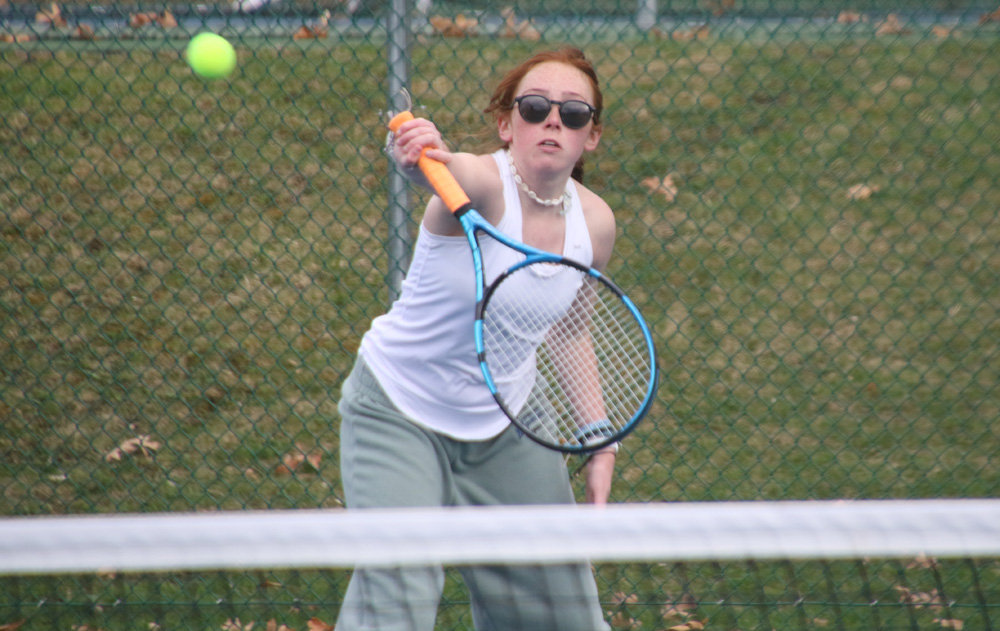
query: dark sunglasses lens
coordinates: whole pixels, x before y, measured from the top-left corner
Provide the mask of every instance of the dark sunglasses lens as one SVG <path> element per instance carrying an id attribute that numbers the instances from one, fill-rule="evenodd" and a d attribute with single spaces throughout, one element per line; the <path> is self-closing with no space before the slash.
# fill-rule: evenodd
<path id="1" fill-rule="evenodd" d="M 590 120 L 592 115 L 591 110 L 586 104 L 580 101 L 570 101 L 563 103 L 560 107 L 560 114 L 562 122 L 569 128 L 578 129 L 584 127 Z"/>
<path id="2" fill-rule="evenodd" d="M 528 96 L 520 99 L 519 104 L 519 112 L 521 116 L 526 122 L 533 123 L 540 123 L 546 119 L 551 108 L 551 103 L 543 97 L 539 96 Z"/>

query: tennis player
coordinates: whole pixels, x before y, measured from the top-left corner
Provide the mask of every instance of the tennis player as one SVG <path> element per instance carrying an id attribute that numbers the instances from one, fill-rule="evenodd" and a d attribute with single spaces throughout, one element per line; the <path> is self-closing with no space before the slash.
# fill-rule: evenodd
<path id="1" fill-rule="evenodd" d="M 468 242 L 453 215 L 435 195 L 425 209 L 411 264 L 400 295 L 387 314 L 376 318 L 363 339 L 355 367 L 343 386 L 340 404 L 342 477 L 348 508 L 557 504 L 575 502 L 563 456 L 524 437 L 512 426 L 483 383 L 470 330 L 474 317 L 474 273 Z M 536 54 L 503 76 L 486 110 L 495 124 L 496 151 L 480 154 L 450 152 L 433 122 L 418 118 L 400 127 L 389 150 L 398 167 L 416 184 L 428 186 L 416 163 L 422 151 L 447 165 L 482 216 L 506 234 L 525 243 L 603 269 L 612 255 L 616 225 L 610 206 L 581 183 L 583 156 L 597 148 L 601 135 L 602 95 L 594 68 L 580 50 L 569 48 Z M 607 630 L 589 563 L 565 565 L 463 568 L 462 574 L 471 596 L 473 619 L 478 630 Z M 441 568 L 355 570 L 336 627 L 338 631 L 369 629 L 432 631 L 445 578 Z M 617 446 L 597 451 L 586 467 L 586 501 L 604 505 L 610 494 Z M 488 282 L 513 262 L 505 259 L 514 252 L 482 238 L 481 246 Z"/>

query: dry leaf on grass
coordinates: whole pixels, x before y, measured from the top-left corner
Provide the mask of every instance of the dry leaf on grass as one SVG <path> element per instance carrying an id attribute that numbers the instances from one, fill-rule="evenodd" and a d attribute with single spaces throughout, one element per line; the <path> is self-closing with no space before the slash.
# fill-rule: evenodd
<path id="1" fill-rule="evenodd" d="M 880 187 L 866 184 L 857 184 L 850 187 L 846 193 L 848 200 L 856 201 L 857 200 L 864 200 L 870 198 L 878 191 Z"/>
<path id="2" fill-rule="evenodd" d="M 941 627 L 946 628 L 954 629 L 957 631 L 961 631 L 964 626 L 964 621 L 957 619 L 934 619 L 934 622 L 940 624 Z"/>
<path id="3" fill-rule="evenodd" d="M 904 35 L 913 32 L 909 29 L 904 27 L 896 14 L 888 14 L 886 19 L 883 23 L 879 25 L 876 31 L 876 36 L 895 35 Z"/>
<path id="4" fill-rule="evenodd" d="M 611 626 L 615 629 L 639 629 L 641 623 L 637 620 L 626 613 L 620 611 L 615 613 L 614 614 L 610 622 Z"/>
<path id="5" fill-rule="evenodd" d="M 222 631 L 251 631 L 255 625 L 253 621 L 243 624 L 239 618 L 235 619 L 227 619 L 225 623 L 221 626 Z"/>
<path id="6" fill-rule="evenodd" d="M 932 33 L 937 37 L 942 39 L 950 37 L 955 35 L 959 35 L 960 33 L 957 29 L 940 25 L 937 25 L 932 28 Z"/>
<path id="7" fill-rule="evenodd" d="M 707 8 L 712 12 L 713 16 L 717 17 L 721 17 L 735 8 L 735 0 L 710 0 L 705 3 Z"/>
<path id="8" fill-rule="evenodd" d="M 91 41 L 95 39 L 95 33 L 93 28 L 87 25 L 79 25 L 74 31 L 71 36 L 72 39 L 87 41 Z"/>
<path id="9" fill-rule="evenodd" d="M 26 619 L 22 619 L 10 623 L 0 624 L 0 631 L 14 631 L 23 625 L 26 621 Z"/>
<path id="10" fill-rule="evenodd" d="M 148 26 L 158 26 L 162 28 L 174 28 L 178 26 L 178 22 L 172 12 L 165 9 L 162 13 L 152 12 L 142 12 L 131 14 L 129 16 L 128 24 L 131 28 L 136 29 L 142 28 Z"/>
<path id="11" fill-rule="evenodd" d="M 49 9 L 44 9 L 37 12 L 35 18 L 35 22 L 39 24 L 48 24 L 55 27 L 63 27 L 67 26 L 67 21 L 61 14 L 61 8 L 54 2 L 52 2 Z"/>
<path id="12" fill-rule="evenodd" d="M 498 33 L 498 37 L 503 38 L 516 38 L 531 41 L 538 41 L 541 37 L 540 32 L 535 28 L 530 20 L 525 20 L 519 21 L 516 17 L 514 7 L 507 7 L 502 10 L 501 14 L 504 19 L 504 26 Z"/>
<path id="13" fill-rule="evenodd" d="M 686 41 L 701 40 L 707 38 L 710 33 L 710 28 L 708 24 L 704 24 L 699 26 L 688 29 L 682 29 L 666 32 L 658 28 L 653 28 L 650 32 L 653 37 L 657 39 L 671 39 L 677 41 Z"/>
<path id="14" fill-rule="evenodd" d="M 981 15 L 978 22 L 979 24 L 983 24 L 991 22 L 1000 22 L 1000 7 L 991 12 Z"/>
<path id="15" fill-rule="evenodd" d="M 277 475 L 287 476 L 303 468 L 304 465 L 308 464 L 310 469 L 303 469 L 307 473 L 317 473 L 320 469 L 322 458 L 322 453 L 317 450 L 309 451 L 302 443 L 297 443 L 294 450 L 288 452 L 282 458 L 282 464 L 277 466 L 276 471 Z"/>
<path id="16" fill-rule="evenodd" d="M 840 12 L 837 17 L 837 22 L 841 24 L 853 24 L 867 21 L 867 18 L 861 13 L 854 11 L 845 10 Z"/>
<path id="17" fill-rule="evenodd" d="M 912 605 L 918 608 L 927 607 L 936 610 L 943 608 L 943 601 L 937 590 L 933 590 L 929 592 L 924 592 L 913 590 L 903 586 L 895 586 L 895 590 L 900 593 L 900 602 Z"/>
<path id="18" fill-rule="evenodd" d="M 0 43 L 21 43 L 31 41 L 32 37 L 26 33 L 0 33 Z"/>
<path id="19" fill-rule="evenodd" d="M 623 592 L 617 592 L 613 595 L 612 602 L 617 605 L 626 604 L 633 604 L 638 602 L 638 596 L 635 594 L 627 594 Z"/>
<path id="20" fill-rule="evenodd" d="M 445 37 L 454 37 L 458 38 L 476 35 L 478 31 L 478 20 L 471 18 L 466 18 L 463 14 L 459 14 L 453 19 L 442 16 L 430 16 L 429 21 L 437 33 Z"/>
<path id="21" fill-rule="evenodd" d="M 130 14 L 128 22 L 129 27 L 134 28 L 142 28 L 155 22 L 156 16 L 156 12 L 139 12 L 141 13 Z"/>
<path id="22" fill-rule="evenodd" d="M 691 617 L 697 606 L 686 597 L 682 602 L 667 602 L 661 609 L 661 616 L 664 618 L 682 618 L 686 619 Z"/>
<path id="23" fill-rule="evenodd" d="M 676 199 L 678 189 L 673 180 L 672 174 L 669 174 L 661 179 L 654 177 L 645 178 L 640 182 L 649 192 L 652 196 L 658 194 L 663 196 L 669 204 Z"/>
<path id="24" fill-rule="evenodd" d="M 307 631 L 334 631 L 334 626 L 326 623 L 318 618 L 314 617 L 308 620 L 307 625 Z"/>
<path id="25" fill-rule="evenodd" d="M 134 455 L 148 457 L 152 457 L 154 451 L 160 448 L 163 445 L 157 441 L 152 439 L 149 435 L 142 435 L 126 440 L 106 454 L 104 458 L 106 462 L 114 462 L 121 461 L 127 455 Z"/>
<path id="26" fill-rule="evenodd" d="M 327 37 L 329 30 L 329 20 L 332 14 L 327 9 L 313 25 L 304 25 L 297 30 L 293 35 L 293 40 L 323 39 Z"/>
<path id="27" fill-rule="evenodd" d="M 163 28 L 174 28 L 178 26 L 178 22 L 172 12 L 166 10 L 157 16 L 156 21 L 157 25 Z"/>
<path id="28" fill-rule="evenodd" d="M 695 620 L 691 620 L 671 627 L 666 631 L 702 631 L 706 627 L 702 621 Z"/>

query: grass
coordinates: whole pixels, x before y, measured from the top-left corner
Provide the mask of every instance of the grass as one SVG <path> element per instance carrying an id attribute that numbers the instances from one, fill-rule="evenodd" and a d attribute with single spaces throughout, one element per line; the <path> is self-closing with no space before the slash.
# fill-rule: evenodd
<path id="1" fill-rule="evenodd" d="M 817 38 L 779 29 L 763 41 L 727 31 L 701 39 L 644 39 L 586 44 L 605 83 L 607 132 L 586 176 L 616 210 L 621 230 L 612 275 L 632 292 L 651 321 L 661 353 L 662 386 L 654 412 L 625 446 L 613 496 L 618 501 L 995 496 L 1000 484 L 1000 394 L 998 390 L 1000 183 L 1000 52 L 992 30 L 882 37 L 860 27 Z M 282 44 L 252 39 L 237 43 L 243 63 L 231 82 L 205 83 L 193 77 L 173 45 L 0 45 L 0 395 L 0 496 L 4 515 L 340 506 L 336 396 L 365 329 L 388 304 L 382 108 L 386 80 L 382 47 L 358 40 Z M 289 593 L 265 594 L 257 575 L 151 581 L 126 577 L 3 581 L 0 624 L 26 616 L 29 628 L 130 628 L 133 603 L 153 621 L 177 615 L 171 602 L 188 602 L 198 625 L 217 629 L 230 617 L 285 620 L 301 629 L 312 611 L 301 602 L 335 603 L 343 588 L 336 578 L 294 574 L 280 579 Z M 455 143 L 478 121 L 492 72 L 536 47 L 526 42 L 433 40 L 416 43 L 412 60 L 414 96 Z M 666 577 L 649 568 L 602 568 L 602 593 L 636 597 L 617 611 L 655 626 L 668 584 L 691 582 L 674 566 Z M 690 590 L 707 607 L 726 589 L 737 595 L 750 577 Z M 677 198 L 649 194 L 641 180 L 671 175 Z M 748 627 L 757 625 L 723 608 L 703 616 Z M 975 602 L 975 579 L 944 578 Z M 790 605 L 776 629 L 801 623 L 802 610 Z M 837 618 L 830 605 L 805 620 Z M 218 599 L 261 606 L 214 608 Z M 997 568 L 987 566 L 980 578 L 995 585 Z M 24 603 L 61 603 L 28 611 Z"/>

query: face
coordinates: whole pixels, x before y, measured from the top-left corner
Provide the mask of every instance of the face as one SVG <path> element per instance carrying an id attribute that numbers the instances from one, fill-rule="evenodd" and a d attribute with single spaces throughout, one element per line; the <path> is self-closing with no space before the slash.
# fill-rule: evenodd
<path id="1" fill-rule="evenodd" d="M 526 121 L 516 106 L 497 122 L 500 139 L 508 144 L 521 165 L 535 169 L 572 168 L 583 152 L 595 150 L 600 138 L 600 131 L 596 129 L 591 119 L 581 128 L 575 129 L 567 126 L 561 119 L 558 105 L 553 105 L 542 122 L 534 123 Z M 589 79 L 577 68 L 556 62 L 547 62 L 534 67 L 524 77 L 518 86 L 515 96 L 540 95 L 552 101 L 578 100 L 593 106 L 593 95 Z"/>

